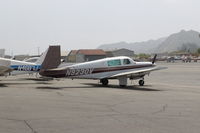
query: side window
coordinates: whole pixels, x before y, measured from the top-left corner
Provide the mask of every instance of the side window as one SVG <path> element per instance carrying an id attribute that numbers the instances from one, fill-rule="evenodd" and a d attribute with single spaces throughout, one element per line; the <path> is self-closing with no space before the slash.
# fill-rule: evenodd
<path id="1" fill-rule="evenodd" d="M 128 59 L 124 59 L 123 62 L 124 66 L 125 65 L 131 64 L 130 60 Z"/>
<path id="2" fill-rule="evenodd" d="M 107 62 L 108 66 L 117 66 L 121 65 L 121 60 L 112 60 Z"/>

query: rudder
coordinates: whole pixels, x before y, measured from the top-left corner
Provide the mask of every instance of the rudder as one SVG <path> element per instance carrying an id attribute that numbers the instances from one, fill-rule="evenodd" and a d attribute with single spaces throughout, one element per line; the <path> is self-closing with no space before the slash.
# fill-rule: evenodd
<path id="1" fill-rule="evenodd" d="M 61 61 L 61 58 L 60 45 L 56 45 L 52 46 L 49 46 L 49 47 L 43 62 L 41 66 L 41 70 L 44 70 L 56 68 L 60 65 Z"/>

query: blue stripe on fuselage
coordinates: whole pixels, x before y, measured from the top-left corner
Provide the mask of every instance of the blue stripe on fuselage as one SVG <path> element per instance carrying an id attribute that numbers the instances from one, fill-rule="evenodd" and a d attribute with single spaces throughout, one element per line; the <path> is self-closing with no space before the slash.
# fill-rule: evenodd
<path id="1" fill-rule="evenodd" d="M 39 71 L 41 67 L 41 65 L 11 65 L 10 68 L 14 69 L 12 70 L 21 71 Z"/>

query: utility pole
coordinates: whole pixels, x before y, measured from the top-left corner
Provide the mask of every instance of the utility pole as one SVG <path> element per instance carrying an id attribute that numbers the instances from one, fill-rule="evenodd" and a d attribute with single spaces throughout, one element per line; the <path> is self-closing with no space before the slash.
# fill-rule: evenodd
<path id="1" fill-rule="evenodd" d="M 37 47 L 38 53 L 38 57 L 40 54 L 40 47 Z"/>

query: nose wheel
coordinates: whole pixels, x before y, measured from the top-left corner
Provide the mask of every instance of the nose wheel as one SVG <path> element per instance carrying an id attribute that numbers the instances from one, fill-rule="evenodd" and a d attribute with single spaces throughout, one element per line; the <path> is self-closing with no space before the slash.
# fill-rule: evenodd
<path id="1" fill-rule="evenodd" d="M 144 80 L 142 79 L 143 80 L 139 80 L 139 82 L 138 82 L 140 86 L 143 86 L 144 84 Z"/>
<path id="2" fill-rule="evenodd" d="M 107 86 L 109 82 L 108 79 L 102 79 L 101 78 L 100 83 L 103 83 L 101 84 Z"/>

